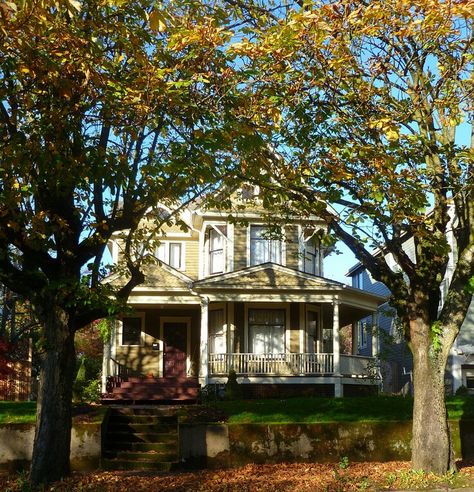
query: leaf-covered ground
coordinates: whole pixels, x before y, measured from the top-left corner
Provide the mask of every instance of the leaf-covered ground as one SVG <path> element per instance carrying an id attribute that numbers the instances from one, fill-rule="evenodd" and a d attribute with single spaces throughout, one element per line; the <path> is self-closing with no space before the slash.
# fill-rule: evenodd
<path id="1" fill-rule="evenodd" d="M 325 491 L 329 492 L 390 490 L 411 488 L 416 489 L 434 488 L 441 489 L 464 487 L 473 490 L 474 484 L 474 462 L 461 464 L 460 472 L 440 477 L 428 475 L 410 470 L 409 462 L 367 463 L 350 463 L 343 460 L 338 464 L 308 464 L 249 465 L 229 470 L 204 470 L 192 472 L 155 473 L 135 472 L 111 472 L 75 473 L 69 478 L 42 490 L 46 491 L 69 492 L 102 491 L 107 492 L 191 491 L 248 492 L 270 491 L 274 492 L 291 491 Z M 22 492 L 30 490 L 25 475 L 0 476 L 0 490 L 7 492 Z"/>

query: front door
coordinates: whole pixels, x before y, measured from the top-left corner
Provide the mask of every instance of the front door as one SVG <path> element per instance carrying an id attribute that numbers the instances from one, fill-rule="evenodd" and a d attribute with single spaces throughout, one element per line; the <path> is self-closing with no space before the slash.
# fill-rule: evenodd
<path id="1" fill-rule="evenodd" d="M 186 377 L 186 364 L 187 356 L 186 352 L 187 346 L 187 324 L 184 322 L 165 322 L 163 325 L 163 335 L 165 347 L 164 350 L 164 377 Z"/>

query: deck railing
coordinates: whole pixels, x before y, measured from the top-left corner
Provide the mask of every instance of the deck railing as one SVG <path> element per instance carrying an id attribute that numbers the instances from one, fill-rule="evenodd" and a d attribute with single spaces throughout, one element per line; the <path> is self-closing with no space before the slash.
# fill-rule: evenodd
<path id="1" fill-rule="evenodd" d="M 228 374 L 229 370 L 233 369 L 237 374 L 252 375 L 293 376 L 302 375 L 314 375 L 331 374 L 333 371 L 333 353 L 267 353 L 263 354 L 245 353 L 210 353 L 208 361 L 210 375 L 221 375 Z"/>

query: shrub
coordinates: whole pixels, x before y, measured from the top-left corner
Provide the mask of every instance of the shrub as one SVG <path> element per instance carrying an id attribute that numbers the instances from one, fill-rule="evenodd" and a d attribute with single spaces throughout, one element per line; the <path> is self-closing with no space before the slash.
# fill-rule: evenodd
<path id="1" fill-rule="evenodd" d="M 225 387 L 225 393 L 224 398 L 227 400 L 236 400 L 242 398 L 242 390 L 240 385 L 237 380 L 237 376 L 235 370 L 231 369 L 229 372 L 228 380 Z"/>
<path id="2" fill-rule="evenodd" d="M 458 396 L 467 396 L 469 393 L 468 389 L 466 386 L 462 385 L 456 390 L 455 395 Z"/>

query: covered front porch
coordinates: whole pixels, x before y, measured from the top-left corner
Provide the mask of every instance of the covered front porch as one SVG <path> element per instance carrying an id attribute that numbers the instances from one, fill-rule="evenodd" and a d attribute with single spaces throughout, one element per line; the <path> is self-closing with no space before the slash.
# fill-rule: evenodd
<path id="1" fill-rule="evenodd" d="M 146 284 L 133 292 L 130 300 L 135 309 L 137 321 L 129 324 L 132 330 L 127 337 L 124 321 L 118 321 L 108 359 L 104 359 L 104 374 L 114 377 L 118 367 L 127 376 L 162 379 L 173 377 L 183 381 L 189 380 L 198 381 L 201 387 L 225 384 L 231 370 L 235 371 L 239 382 L 247 386 L 278 385 L 315 387 L 319 385 L 333 388 L 326 393 L 343 397 L 345 386 L 377 386 L 380 381 L 375 358 L 357 356 L 347 352 L 347 343 L 341 343 L 341 329 L 374 312 L 384 299 L 324 278 L 316 277 L 274 264 L 266 264 L 185 284 L 182 289 L 176 287 L 172 295 Z M 349 330 L 352 334 L 352 347 L 357 346 L 356 330 Z M 375 339 L 372 347 L 377 347 L 377 329 L 371 331 Z M 127 345 L 130 336 L 135 339 L 134 345 Z"/>

